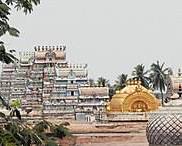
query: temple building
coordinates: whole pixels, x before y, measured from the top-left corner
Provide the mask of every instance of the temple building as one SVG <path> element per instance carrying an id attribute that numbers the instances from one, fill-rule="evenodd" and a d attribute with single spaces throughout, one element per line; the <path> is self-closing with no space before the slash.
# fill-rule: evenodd
<path id="1" fill-rule="evenodd" d="M 121 90 L 122 91 L 117 91 L 117 93 L 113 96 L 111 100 L 108 104 L 107 109 L 108 112 L 145 112 L 157 110 L 159 106 L 159 102 L 153 94 L 152 91 L 145 88 L 141 85 L 140 81 L 132 80 L 133 81 L 128 81 L 126 87 Z"/>
<path id="2" fill-rule="evenodd" d="M 179 69 L 177 74 L 173 74 L 172 72 L 168 74 L 167 81 L 167 88 L 166 95 L 168 99 L 177 99 L 182 97 L 182 74 L 181 69 Z"/>
<path id="3" fill-rule="evenodd" d="M 66 46 L 41 46 L 43 47 L 37 46 L 39 47 L 35 47 L 33 52 L 20 52 L 19 57 L 17 57 L 20 61 L 13 64 L 3 64 L 0 83 L 0 87 L 1 95 L 6 98 L 11 99 L 21 99 L 22 106 L 22 110 L 26 111 L 30 111 L 35 115 L 42 115 L 46 117 L 51 116 L 58 116 L 63 117 L 67 119 L 75 118 L 76 114 L 80 112 L 88 111 L 88 109 L 92 110 L 94 108 L 98 110 L 106 105 L 106 100 L 110 99 L 109 98 L 108 93 L 108 88 L 103 87 L 92 89 L 94 88 L 89 87 L 88 80 L 88 75 L 87 64 L 70 64 L 66 59 Z"/>
<path id="4" fill-rule="evenodd" d="M 15 80 L 16 72 L 15 74 L 16 70 L 16 65 L 14 64 L 3 64 L 2 67 L 2 71 L 0 79 L 0 94 L 4 96 L 4 98 L 5 96 L 8 102 L 10 98 L 11 98 L 13 90 L 12 88 L 13 80 Z M 21 92 L 18 93 L 21 94 Z"/>
<path id="5" fill-rule="evenodd" d="M 165 98 L 166 102 L 165 105 L 176 105 L 181 106 L 182 104 L 182 74 L 181 69 L 179 69 L 177 74 L 174 74 L 171 72 L 168 74 L 166 84 L 167 84 L 167 88 Z"/>

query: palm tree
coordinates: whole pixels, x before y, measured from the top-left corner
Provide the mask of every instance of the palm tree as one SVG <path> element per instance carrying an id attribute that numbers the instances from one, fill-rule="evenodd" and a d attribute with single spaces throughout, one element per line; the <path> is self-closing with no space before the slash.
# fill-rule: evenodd
<path id="1" fill-rule="evenodd" d="M 109 81 L 102 77 L 99 77 L 97 81 L 97 85 L 100 87 L 103 86 L 101 87 L 106 87 L 108 85 Z"/>
<path id="2" fill-rule="evenodd" d="M 122 74 L 118 76 L 116 82 L 115 80 L 115 85 L 114 86 L 115 90 L 119 90 L 123 89 L 126 85 L 126 83 L 128 75 L 126 74 Z"/>
<path id="3" fill-rule="evenodd" d="M 12 63 L 13 63 L 18 59 L 10 53 L 13 53 L 12 52 L 12 50 L 9 54 L 8 51 L 7 53 L 3 44 L 0 44 L 0 61 L 7 64 Z"/>
<path id="4" fill-rule="evenodd" d="M 136 79 L 141 81 L 141 85 L 147 88 L 149 88 L 149 85 L 150 79 L 147 75 L 149 71 L 147 71 L 149 70 L 145 71 L 145 66 L 143 64 L 139 64 L 135 67 L 134 68 L 134 69 L 132 73 L 132 75 L 135 77 L 132 79 Z"/>
<path id="5" fill-rule="evenodd" d="M 162 107 L 164 104 L 163 90 L 164 92 L 166 88 L 166 79 L 168 68 L 164 68 L 165 63 L 161 63 L 163 64 L 161 66 L 158 60 L 157 63 L 153 63 L 151 66 L 151 72 L 150 76 L 152 83 L 153 88 L 157 90 L 160 90 L 161 94 L 162 102 Z"/>

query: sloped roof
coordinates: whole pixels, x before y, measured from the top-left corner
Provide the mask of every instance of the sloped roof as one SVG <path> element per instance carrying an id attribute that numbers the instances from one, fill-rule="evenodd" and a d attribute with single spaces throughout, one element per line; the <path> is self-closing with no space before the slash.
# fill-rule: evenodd
<path id="1" fill-rule="evenodd" d="M 81 96 L 108 96 L 108 91 L 109 91 L 108 87 L 81 87 L 80 89 L 79 87 L 80 95 Z"/>

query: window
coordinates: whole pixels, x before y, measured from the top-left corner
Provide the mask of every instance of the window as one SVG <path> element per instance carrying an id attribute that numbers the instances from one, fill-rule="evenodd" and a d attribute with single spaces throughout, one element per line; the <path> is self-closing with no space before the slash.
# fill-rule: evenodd
<path id="1" fill-rule="evenodd" d="M 73 80 L 72 79 L 71 84 L 73 84 Z"/>
<path id="2" fill-rule="evenodd" d="M 181 84 L 179 84 L 179 91 L 181 91 Z"/>
<path id="3" fill-rule="evenodd" d="M 71 96 L 74 96 L 74 91 L 71 91 Z"/>

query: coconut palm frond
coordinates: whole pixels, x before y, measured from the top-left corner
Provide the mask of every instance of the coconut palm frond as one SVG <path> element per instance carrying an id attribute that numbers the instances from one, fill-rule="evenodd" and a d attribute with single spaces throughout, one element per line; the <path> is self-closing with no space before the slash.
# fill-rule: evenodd
<path id="1" fill-rule="evenodd" d="M 150 78 L 149 80 L 148 74 L 149 70 L 145 71 L 145 66 L 142 64 L 137 65 L 136 68 L 135 66 L 133 71 L 132 74 L 134 76 L 133 79 L 140 80 L 141 81 L 141 85 L 142 85 L 147 88 L 149 88 Z"/>
<path id="2" fill-rule="evenodd" d="M 0 97 L 0 102 L 1 102 L 3 106 L 5 106 L 7 110 L 10 110 L 11 108 L 9 105 L 1 95 Z"/>
<path id="3" fill-rule="evenodd" d="M 0 112 L 0 117 L 2 118 L 6 118 L 6 115 L 4 113 Z"/>
<path id="4" fill-rule="evenodd" d="M 165 63 L 161 63 L 163 64 L 161 66 L 158 60 L 157 63 L 153 63 L 151 66 L 151 73 L 150 75 L 153 88 L 157 90 L 160 90 L 162 99 L 162 105 L 164 105 L 164 102 L 163 91 L 165 91 L 166 87 L 166 80 L 168 69 L 169 68 L 164 68 Z"/>

